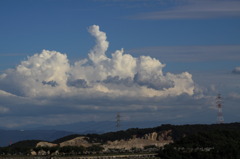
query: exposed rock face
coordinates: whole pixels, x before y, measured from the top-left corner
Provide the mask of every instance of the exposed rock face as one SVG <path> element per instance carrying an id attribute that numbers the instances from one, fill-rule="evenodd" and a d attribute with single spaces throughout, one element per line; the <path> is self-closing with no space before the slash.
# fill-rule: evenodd
<path id="1" fill-rule="evenodd" d="M 153 133 L 147 134 L 145 134 L 144 139 L 156 141 L 158 136 L 158 133 L 154 132 Z"/>
<path id="2" fill-rule="evenodd" d="M 155 132 L 147 134 L 145 134 L 142 138 L 138 138 L 134 135 L 132 138 L 132 139 L 126 141 L 124 140 L 110 142 L 110 140 L 106 145 L 105 143 L 104 148 L 105 150 L 110 149 L 122 149 L 129 150 L 133 148 L 138 148 L 142 149 L 146 146 L 155 145 L 153 146 L 161 147 L 165 145 L 173 142 L 171 135 L 170 137 L 171 130 L 167 130 L 169 131 L 164 131 L 160 133 Z"/>
<path id="3" fill-rule="evenodd" d="M 165 130 L 167 131 L 163 131 L 159 133 L 155 132 L 154 132 L 147 134 L 144 135 L 143 139 L 151 140 L 155 141 L 159 141 L 172 140 L 171 134 L 172 130 Z"/>
<path id="4" fill-rule="evenodd" d="M 79 146 L 88 147 L 93 145 L 88 142 L 89 141 L 84 140 L 87 138 L 85 137 L 79 137 L 75 138 L 71 140 L 70 140 L 60 143 L 60 147 L 67 146 Z"/>
<path id="5" fill-rule="evenodd" d="M 159 141 L 172 140 L 172 135 L 171 137 L 172 130 L 167 130 L 162 132 L 161 132 L 158 137 L 158 139 Z"/>
<path id="6" fill-rule="evenodd" d="M 143 149 L 145 146 L 149 146 L 153 145 L 157 147 L 161 147 L 165 145 L 173 142 L 171 135 L 172 130 L 168 130 L 166 131 L 158 132 L 154 132 L 147 134 L 140 138 L 136 136 L 138 135 L 133 135 L 131 139 L 127 140 L 123 140 L 109 141 L 105 144 L 101 146 L 103 146 L 105 150 L 112 149 L 121 149 L 130 150 L 133 148 Z M 77 137 L 71 140 L 66 141 L 59 144 L 60 147 L 67 146 L 78 146 L 89 147 L 97 143 L 90 143 L 88 142 L 86 137 L 82 136 L 83 137 Z M 44 147 L 45 146 L 51 147 L 55 146 L 59 146 L 56 144 L 54 144 L 46 142 L 39 142 L 36 147 L 40 146 Z"/>
<path id="7" fill-rule="evenodd" d="M 56 144 L 55 144 L 47 142 L 41 142 L 37 143 L 36 147 L 54 147 L 58 145 Z"/>
<path id="8" fill-rule="evenodd" d="M 160 142 L 160 141 L 144 139 L 138 138 L 134 138 L 136 139 L 131 139 L 126 141 L 122 140 L 118 141 L 109 142 L 103 146 L 105 150 L 110 149 L 120 149 L 131 150 L 133 148 L 138 148 L 143 149 L 145 146 L 154 145 L 158 147 L 160 147 L 164 146 L 164 145 L 169 143 L 173 141 Z"/>

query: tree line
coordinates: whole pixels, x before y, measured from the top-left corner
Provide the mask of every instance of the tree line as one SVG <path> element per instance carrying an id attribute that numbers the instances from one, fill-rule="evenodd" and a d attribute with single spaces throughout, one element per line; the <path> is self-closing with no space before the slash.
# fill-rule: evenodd
<path id="1" fill-rule="evenodd" d="M 240 157 L 240 131 L 238 130 L 213 130 L 215 131 L 211 131 L 201 132 L 181 138 L 181 139 L 160 149 L 159 153 L 159 157 L 162 159 L 239 159 Z"/>

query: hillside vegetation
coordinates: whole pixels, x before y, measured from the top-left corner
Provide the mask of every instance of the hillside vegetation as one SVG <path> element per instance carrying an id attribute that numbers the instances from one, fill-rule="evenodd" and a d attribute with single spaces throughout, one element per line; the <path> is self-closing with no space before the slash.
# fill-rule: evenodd
<path id="1" fill-rule="evenodd" d="M 202 158 L 208 159 L 213 158 L 219 159 L 226 158 L 240 158 L 239 152 L 240 148 L 240 123 L 232 123 L 228 124 L 196 125 L 162 125 L 158 127 L 141 129 L 135 128 L 129 129 L 125 131 L 112 132 L 101 134 L 90 134 L 84 135 L 78 134 L 66 136 L 58 139 L 50 143 L 50 142 L 35 140 L 24 141 L 18 142 L 7 147 L 0 148 L 0 155 L 25 155 L 29 154 L 36 155 L 57 155 L 61 154 L 68 155 L 72 154 L 76 155 L 90 153 L 109 153 L 132 152 L 157 152 L 162 159 L 167 159 L 184 158 L 188 159 L 195 158 L 195 159 Z"/>
<path id="2" fill-rule="evenodd" d="M 89 134 L 85 135 L 87 137 L 98 142 L 103 142 L 119 140 L 123 139 L 126 140 L 132 138 L 133 135 L 136 135 L 138 137 L 142 137 L 146 134 L 148 134 L 154 132 L 160 132 L 168 130 L 172 130 L 172 131 L 171 135 L 174 141 L 181 139 L 183 136 L 188 135 L 195 134 L 201 132 L 207 132 L 215 130 L 240 130 L 240 123 L 231 123 L 227 124 L 216 124 L 208 125 L 204 124 L 188 125 L 175 125 L 165 124 L 157 127 L 151 128 L 145 128 L 141 129 L 137 128 L 127 129 L 129 130 L 123 131 L 112 132 L 101 134 Z M 77 134 L 73 135 L 71 135 L 55 140 L 54 143 L 58 143 L 78 137 L 84 135 Z"/>
<path id="3" fill-rule="evenodd" d="M 159 157 L 162 159 L 239 159 L 240 157 L 240 130 L 210 130 L 212 131 L 205 132 L 201 132 L 191 135 L 187 136 L 168 145 L 167 145 L 159 151 Z"/>

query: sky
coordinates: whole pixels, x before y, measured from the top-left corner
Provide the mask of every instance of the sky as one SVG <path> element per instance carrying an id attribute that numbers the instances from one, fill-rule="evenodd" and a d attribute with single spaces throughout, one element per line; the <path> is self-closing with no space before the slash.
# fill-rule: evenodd
<path id="1" fill-rule="evenodd" d="M 239 122 L 240 114 L 240 1 L 234 0 L 83 0 L 0 0 L 0 128 L 13 129 L 28 128 L 32 126 L 48 126 L 93 121 L 115 121 L 117 112 L 121 114 L 121 120 L 126 122 L 141 121 L 175 124 L 211 124 L 217 122 L 216 96 L 220 93 L 223 100 L 222 109 L 225 123 Z"/>

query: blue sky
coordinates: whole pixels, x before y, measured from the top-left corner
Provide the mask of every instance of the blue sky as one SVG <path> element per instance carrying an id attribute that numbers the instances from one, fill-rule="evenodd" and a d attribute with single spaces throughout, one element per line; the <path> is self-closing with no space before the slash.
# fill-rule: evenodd
<path id="1" fill-rule="evenodd" d="M 96 24 L 106 31 L 111 44 L 108 52 L 109 54 L 115 50 L 121 48 L 128 50 L 139 48 L 140 49 L 148 47 L 165 46 L 210 46 L 239 45 L 240 41 L 240 34 L 239 29 L 240 25 L 239 18 L 238 1 L 222 1 L 222 5 L 213 6 L 212 12 L 203 11 L 205 7 L 213 3 L 219 4 L 214 1 L 195 1 L 159 1 L 155 0 L 150 2 L 142 0 L 132 1 L 124 0 L 116 1 L 92 0 L 88 1 L 84 0 L 79 1 L 69 0 L 71 1 L 61 0 L 45 0 L 39 1 L 29 0 L 17 1 L 13 0 L 7 1 L 3 0 L 1 3 L 1 51 L 1 71 L 7 67 L 15 66 L 18 62 L 27 56 L 41 51 L 43 49 L 54 50 L 67 53 L 70 59 L 74 59 L 77 57 L 86 57 L 88 50 L 93 46 L 93 41 L 86 31 L 88 26 Z M 200 11 L 192 14 L 188 12 L 189 8 L 193 10 L 199 8 Z M 236 66 L 238 61 L 237 60 L 232 63 L 231 67 Z M 177 18 L 178 9 L 183 15 Z M 227 2 L 229 7 L 224 10 Z M 227 11 L 223 12 L 229 8 L 230 16 Z M 166 63 L 172 60 L 167 58 Z M 155 56 L 159 58 L 156 51 Z M 221 63 L 217 65 L 221 68 Z M 154 18 L 154 12 L 157 17 Z M 162 14 L 167 11 L 166 15 Z"/>
<path id="2" fill-rule="evenodd" d="M 1 92 L 0 108 L 1 116 L 6 122 L 0 122 L 0 126 L 9 128 L 22 127 L 34 124 L 44 125 L 42 118 L 50 119 L 48 125 L 56 125 L 62 123 L 71 123 L 83 121 L 98 120 L 105 113 L 103 120 L 114 120 L 114 114 L 119 111 L 126 115 L 126 120 L 146 120 L 151 113 L 157 117 L 151 120 L 166 121 L 170 123 L 214 123 L 216 112 L 214 108 L 214 99 L 217 93 L 222 93 L 226 101 L 224 112 L 226 122 L 235 122 L 239 120 L 239 115 L 235 112 L 240 110 L 238 104 L 240 97 L 240 2 L 235 0 L 135 0 L 1 0 L 0 4 L 0 88 Z M 121 62 L 116 50 L 124 49 L 124 53 L 131 56 L 123 56 Z M 35 66 L 39 61 L 43 72 L 35 73 L 41 67 Z M 140 118 L 130 118 L 134 114 L 139 114 Z M 84 114 L 82 119 L 76 118 L 80 114 Z M 150 68 L 143 68 L 144 62 Z M 19 113 L 19 109 L 25 110 L 25 113 Z M 69 120 L 60 121 L 63 116 Z M 51 56 L 52 64 L 47 62 Z M 51 71 L 45 70 L 45 64 Z M 67 92 L 58 95 L 59 91 Z M 128 99 L 123 96 L 129 93 Z M 65 102 L 58 104 L 63 98 Z M 133 66 L 131 61 L 138 63 Z M 83 59 L 89 60 L 84 64 Z M 41 79 L 40 83 L 33 83 Z M 93 98 L 85 97 L 86 94 Z M 61 71 L 54 69 L 59 67 Z M 168 114 L 158 118 L 162 114 Z M 101 33 L 106 33 L 106 40 L 105 36 Z M 12 101 L 5 100 L 13 98 Z M 30 118 L 32 122 L 27 122 Z"/>

